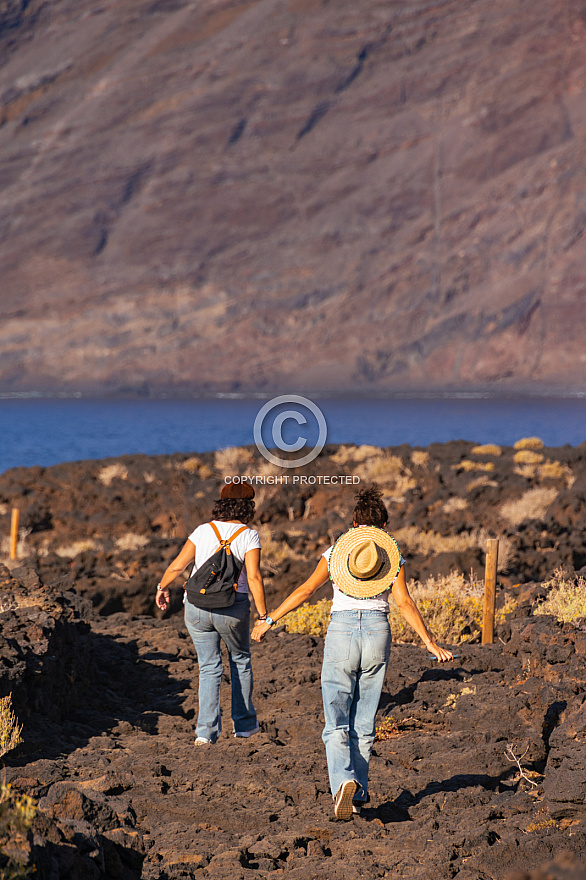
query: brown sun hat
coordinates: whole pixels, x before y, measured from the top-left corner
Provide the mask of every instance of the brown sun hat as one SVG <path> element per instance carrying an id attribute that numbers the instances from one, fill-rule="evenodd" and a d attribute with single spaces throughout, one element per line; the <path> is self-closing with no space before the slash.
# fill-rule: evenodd
<path id="1" fill-rule="evenodd" d="M 329 574 L 331 579 L 342 592 L 349 596 L 360 599 L 376 597 L 386 591 L 391 585 L 399 572 L 401 556 L 399 548 L 394 538 L 382 529 L 372 526 L 358 526 L 350 529 L 339 537 L 333 547 L 329 562 Z"/>
<path id="2" fill-rule="evenodd" d="M 220 497 L 222 499 L 254 499 L 255 495 L 254 487 L 247 482 L 230 482 L 222 486 Z"/>

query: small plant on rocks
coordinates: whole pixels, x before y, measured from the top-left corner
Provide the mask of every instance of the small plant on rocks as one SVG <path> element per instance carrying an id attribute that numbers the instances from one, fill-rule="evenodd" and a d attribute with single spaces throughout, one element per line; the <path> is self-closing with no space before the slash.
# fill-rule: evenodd
<path id="1" fill-rule="evenodd" d="M 534 609 L 534 615 L 554 615 L 558 621 L 569 622 L 582 618 L 586 618 L 586 579 L 580 575 L 566 573 L 563 568 L 557 568 L 554 572 L 552 578 L 543 584 L 549 591 L 547 598 Z"/>
<path id="2" fill-rule="evenodd" d="M 0 699 L 0 757 L 15 748 L 22 740 L 21 735 L 22 727 L 18 722 L 12 708 L 12 700 L 10 694 Z"/>

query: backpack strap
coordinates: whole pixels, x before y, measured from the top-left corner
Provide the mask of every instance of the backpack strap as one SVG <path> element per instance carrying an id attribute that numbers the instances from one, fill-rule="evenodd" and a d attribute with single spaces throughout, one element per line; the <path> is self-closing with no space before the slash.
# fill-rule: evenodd
<path id="1" fill-rule="evenodd" d="M 235 532 L 230 538 L 226 539 L 222 539 L 219 531 L 217 527 L 213 521 L 210 524 L 216 535 L 221 547 L 225 547 L 227 553 L 231 556 L 231 551 L 230 546 L 231 542 L 240 534 L 248 528 L 248 526 L 244 525 Z"/>

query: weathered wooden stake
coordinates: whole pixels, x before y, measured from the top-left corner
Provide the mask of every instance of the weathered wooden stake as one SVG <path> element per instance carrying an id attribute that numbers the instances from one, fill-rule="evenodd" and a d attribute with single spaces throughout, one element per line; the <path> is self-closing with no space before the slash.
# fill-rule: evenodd
<path id="1" fill-rule="evenodd" d="M 19 511 L 17 508 L 13 508 L 11 518 L 10 547 L 10 560 L 17 560 L 18 531 L 19 525 Z"/>
<path id="2" fill-rule="evenodd" d="M 496 592 L 496 583 L 498 560 L 498 547 L 499 543 L 498 539 L 488 539 L 487 546 L 487 553 L 485 567 L 485 583 L 484 604 L 482 634 L 482 644 L 492 644 L 494 639 L 495 602 Z"/>

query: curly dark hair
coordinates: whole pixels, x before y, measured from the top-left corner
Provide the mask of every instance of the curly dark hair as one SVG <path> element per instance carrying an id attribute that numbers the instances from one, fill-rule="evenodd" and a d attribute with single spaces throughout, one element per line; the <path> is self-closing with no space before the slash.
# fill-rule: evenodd
<path id="1" fill-rule="evenodd" d="M 255 503 L 253 499 L 235 499 L 228 498 L 224 499 L 216 499 L 214 507 L 212 511 L 212 519 L 221 521 L 238 520 L 244 523 L 248 523 L 253 519 L 255 512 Z"/>
<path id="2" fill-rule="evenodd" d="M 388 513 L 382 497 L 383 493 L 379 488 L 377 483 L 372 483 L 369 487 L 361 490 L 356 496 L 357 502 L 354 510 L 353 519 L 356 525 L 368 525 L 383 528 L 388 521 Z"/>

